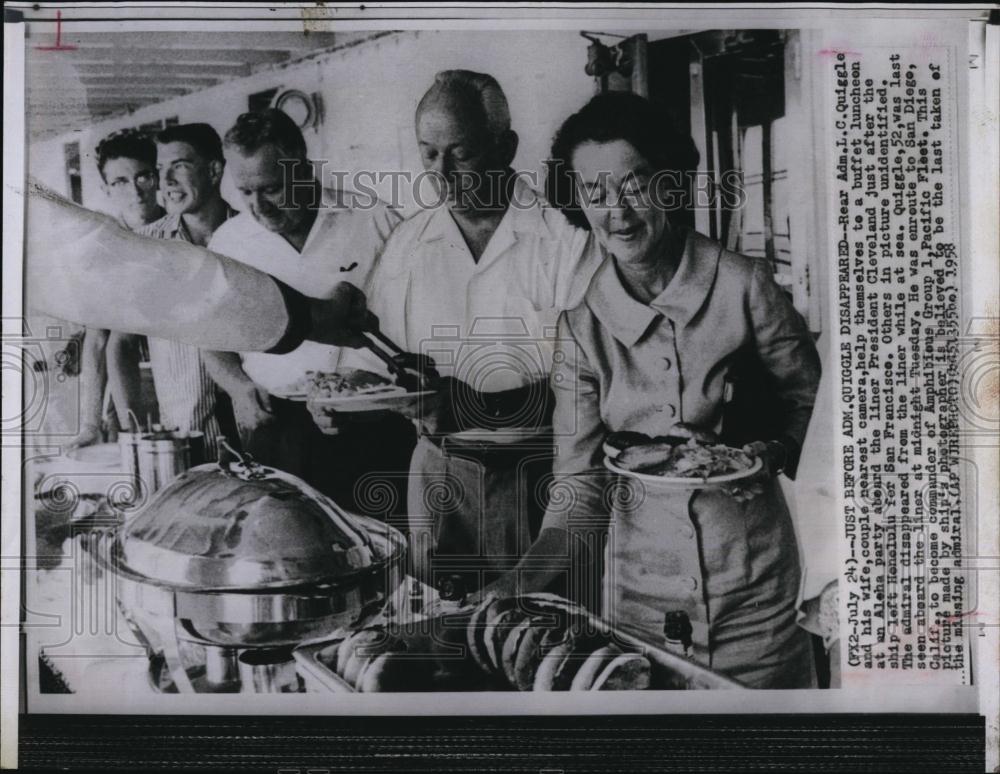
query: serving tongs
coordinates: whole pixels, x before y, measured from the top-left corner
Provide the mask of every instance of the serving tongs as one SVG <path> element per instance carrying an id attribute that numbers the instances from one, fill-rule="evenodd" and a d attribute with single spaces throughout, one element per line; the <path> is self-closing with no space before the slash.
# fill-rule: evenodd
<path id="1" fill-rule="evenodd" d="M 439 376 L 432 358 L 422 354 L 406 352 L 378 330 L 367 330 L 362 333 L 365 340 L 365 347 L 378 357 L 386 366 L 389 372 L 395 378 L 395 383 L 410 392 L 416 392 L 427 388 L 430 382 Z"/>

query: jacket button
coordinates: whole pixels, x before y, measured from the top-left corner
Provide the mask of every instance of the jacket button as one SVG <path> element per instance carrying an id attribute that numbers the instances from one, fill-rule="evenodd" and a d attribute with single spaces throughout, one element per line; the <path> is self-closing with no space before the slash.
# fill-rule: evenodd
<path id="1" fill-rule="evenodd" d="M 680 524 L 679 529 L 680 534 L 684 537 L 689 539 L 694 537 L 695 533 L 694 529 L 691 525 L 687 524 Z"/>
<path id="2" fill-rule="evenodd" d="M 677 413 L 676 407 L 668 404 L 665 408 L 670 418 L 674 418 Z"/>
<path id="3" fill-rule="evenodd" d="M 692 577 L 686 577 L 681 579 L 681 585 L 686 589 L 690 591 L 695 591 L 698 587 L 698 582 L 696 578 Z"/>
<path id="4" fill-rule="evenodd" d="M 669 357 L 664 357 L 664 363 L 665 369 L 669 370 L 672 367 L 672 363 Z"/>

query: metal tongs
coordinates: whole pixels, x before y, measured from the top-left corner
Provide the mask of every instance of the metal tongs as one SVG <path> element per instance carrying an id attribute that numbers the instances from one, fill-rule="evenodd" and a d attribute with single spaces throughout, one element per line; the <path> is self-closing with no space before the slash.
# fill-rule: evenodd
<path id="1" fill-rule="evenodd" d="M 426 355 L 407 352 L 403 350 L 377 329 L 363 331 L 365 347 L 386 364 L 389 373 L 393 375 L 396 384 L 411 392 L 427 389 L 430 383 L 439 377 L 434 360 Z M 375 340 L 385 347 L 379 346 Z"/>

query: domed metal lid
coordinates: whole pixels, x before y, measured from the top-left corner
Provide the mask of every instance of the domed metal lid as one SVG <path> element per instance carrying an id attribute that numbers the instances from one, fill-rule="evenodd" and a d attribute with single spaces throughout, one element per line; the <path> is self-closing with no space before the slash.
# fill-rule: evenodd
<path id="1" fill-rule="evenodd" d="M 376 570 L 405 554 L 405 539 L 397 530 L 376 520 L 342 511 L 335 503 L 294 476 L 247 461 L 201 465 L 183 473 L 154 495 L 149 504 L 125 525 L 120 543 L 128 569 L 158 584 L 207 589 L 255 589 L 317 583 L 335 583 L 360 573 Z"/>

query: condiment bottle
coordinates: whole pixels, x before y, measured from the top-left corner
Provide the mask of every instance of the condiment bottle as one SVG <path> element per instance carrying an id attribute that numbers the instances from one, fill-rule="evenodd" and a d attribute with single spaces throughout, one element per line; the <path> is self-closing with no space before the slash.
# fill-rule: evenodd
<path id="1" fill-rule="evenodd" d="M 446 604 L 447 609 L 458 609 L 464 605 L 467 597 L 467 592 L 465 582 L 462 576 L 458 574 L 452 574 L 440 577 L 436 584 L 440 601 Z"/>
<path id="2" fill-rule="evenodd" d="M 422 584 L 415 579 L 411 579 L 409 596 L 410 610 L 411 614 L 418 614 L 422 613 L 424 606 L 424 592 Z"/>
<path id="3" fill-rule="evenodd" d="M 676 610 L 665 613 L 663 629 L 665 649 L 669 651 L 685 657 L 691 657 L 692 635 L 692 626 L 688 614 L 682 610 Z"/>

